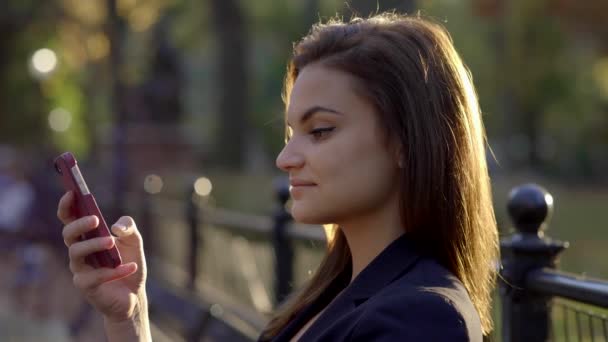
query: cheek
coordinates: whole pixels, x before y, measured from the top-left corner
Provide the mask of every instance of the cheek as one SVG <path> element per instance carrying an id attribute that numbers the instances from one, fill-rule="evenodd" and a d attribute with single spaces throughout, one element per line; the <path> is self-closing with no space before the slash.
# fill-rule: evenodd
<path id="1" fill-rule="evenodd" d="M 334 223 L 346 217 L 377 209 L 388 201 L 395 190 L 396 169 L 384 148 L 371 141 L 362 140 L 360 134 L 358 138 L 352 137 L 338 141 L 333 145 L 326 145 L 327 149 L 310 160 L 311 170 L 321 185 L 302 200 L 294 202 L 292 212 L 294 219 L 308 223 Z"/>
<path id="2" fill-rule="evenodd" d="M 357 212 L 362 211 L 372 210 L 385 204 L 389 199 L 394 190 L 396 177 L 396 173 L 389 160 L 380 155 L 378 150 L 368 151 L 361 149 L 360 152 L 353 156 L 354 161 L 351 166 L 345 169 L 340 176 L 336 178 L 336 186 L 331 193 L 335 195 L 334 201 L 342 203 L 345 211 Z"/>

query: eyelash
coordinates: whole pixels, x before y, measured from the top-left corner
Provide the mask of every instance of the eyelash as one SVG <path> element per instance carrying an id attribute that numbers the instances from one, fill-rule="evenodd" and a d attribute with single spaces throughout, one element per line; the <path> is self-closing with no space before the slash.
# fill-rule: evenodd
<path id="1" fill-rule="evenodd" d="M 309 134 L 312 135 L 315 140 L 319 140 L 321 139 L 327 134 L 331 132 L 336 128 L 334 127 L 323 127 L 325 128 L 320 128 L 312 130 Z"/>

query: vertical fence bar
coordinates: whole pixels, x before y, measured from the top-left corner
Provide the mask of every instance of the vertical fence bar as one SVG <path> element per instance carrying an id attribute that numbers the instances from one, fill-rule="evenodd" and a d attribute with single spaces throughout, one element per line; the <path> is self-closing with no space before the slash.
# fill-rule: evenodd
<path id="1" fill-rule="evenodd" d="M 514 188 L 509 195 L 508 208 L 510 217 L 514 224 L 516 233 L 501 242 L 502 254 L 502 279 L 499 285 L 502 304 L 502 338 L 503 342 L 534 341 L 548 341 L 550 334 L 550 297 L 527 291 L 525 286 L 526 274 L 530 271 L 540 268 L 549 267 L 554 268 L 557 256 L 566 248 L 567 244 L 550 239 L 543 234 L 553 209 L 553 198 L 548 192 L 539 186 L 531 184 Z"/>
<path id="2" fill-rule="evenodd" d="M 565 305 L 563 306 L 562 306 L 564 314 L 564 334 L 566 342 L 570 341 L 569 340 L 569 331 L 568 326 L 569 322 L 568 317 L 568 311 Z"/>
<path id="3" fill-rule="evenodd" d="M 591 342 L 594 342 L 595 340 L 595 334 L 593 324 L 593 316 L 590 315 L 588 318 L 589 320 L 590 338 Z"/>
<path id="4" fill-rule="evenodd" d="M 274 215 L 273 242 L 275 261 L 275 305 L 279 303 L 289 294 L 293 280 L 293 262 L 294 256 L 292 243 L 287 231 L 290 222 L 292 218 L 285 208 L 287 202 L 289 198 L 289 186 L 286 180 L 282 178 L 275 181 L 275 189 L 277 197 L 277 207 Z"/>
<path id="5" fill-rule="evenodd" d="M 189 186 L 186 192 L 186 216 L 189 229 L 189 243 L 188 268 L 188 288 L 192 290 L 196 289 L 196 281 L 198 273 L 198 263 L 199 241 L 198 230 L 200 218 L 199 215 L 199 211 L 194 199 L 197 196 L 193 186 Z"/>
<path id="6" fill-rule="evenodd" d="M 580 312 L 579 310 L 575 310 L 576 316 L 576 320 L 578 339 L 579 341 L 583 341 L 582 330 L 582 326 L 580 316 Z"/>

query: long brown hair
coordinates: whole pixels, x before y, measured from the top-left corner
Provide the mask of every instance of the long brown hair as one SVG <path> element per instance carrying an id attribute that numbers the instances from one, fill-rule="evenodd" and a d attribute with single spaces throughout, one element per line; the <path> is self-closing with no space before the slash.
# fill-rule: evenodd
<path id="1" fill-rule="evenodd" d="M 404 167 L 399 175 L 400 205 L 402 225 L 424 252 L 448 269 L 463 283 L 480 317 L 483 333 L 487 335 L 492 330 L 491 295 L 496 275 L 493 263 L 498 257 L 498 237 L 485 154 L 486 137 L 471 76 L 453 46 L 450 36 L 441 25 L 427 19 L 390 13 L 382 13 L 366 19 L 356 18 L 346 22 L 336 19 L 314 25 L 310 33 L 294 46 L 294 54 L 288 65 L 285 81 L 284 98 L 288 105 L 291 89 L 300 71 L 312 62 L 352 74 L 358 81 L 355 87 L 377 110 L 380 123 L 386 133 L 387 141 L 396 143 L 400 150 Z M 300 310 L 320 296 L 337 276 L 350 265 L 350 251 L 343 234 L 338 227 L 335 237 L 329 242 L 325 257 L 311 280 L 279 308 L 261 337 L 267 339 L 276 336 Z"/>

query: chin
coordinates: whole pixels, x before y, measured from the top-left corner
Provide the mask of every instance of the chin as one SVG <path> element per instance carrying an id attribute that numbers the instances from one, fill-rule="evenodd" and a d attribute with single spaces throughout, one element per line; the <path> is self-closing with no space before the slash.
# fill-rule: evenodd
<path id="1" fill-rule="evenodd" d="M 299 223 L 308 224 L 325 224 L 332 221 L 326 213 L 322 213 L 318 208 L 314 208 L 305 206 L 298 203 L 294 203 L 291 209 L 291 214 L 294 220 Z"/>

